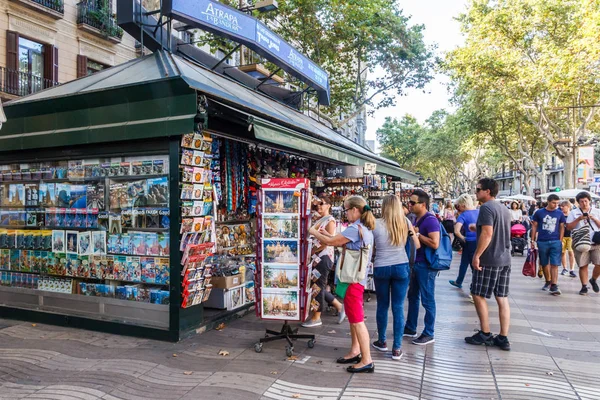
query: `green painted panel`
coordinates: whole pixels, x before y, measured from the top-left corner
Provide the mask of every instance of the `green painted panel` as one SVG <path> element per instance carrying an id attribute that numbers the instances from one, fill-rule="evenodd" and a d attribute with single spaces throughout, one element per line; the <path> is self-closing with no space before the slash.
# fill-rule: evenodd
<path id="1" fill-rule="evenodd" d="M 66 129 L 72 127 L 89 126 L 90 124 L 89 113 L 88 109 L 83 109 L 79 110 L 56 112 L 56 129 Z"/>
<path id="2" fill-rule="evenodd" d="M 123 103 L 119 104 L 114 104 L 88 108 L 89 126 L 102 125 L 111 123 L 128 122 L 130 117 L 129 112 L 129 107 L 128 103 Z"/>
<path id="3" fill-rule="evenodd" d="M 56 129 L 56 114 L 52 113 L 51 114 L 47 114 L 31 116 L 25 118 L 25 127 L 26 131 L 31 132 L 44 131 L 48 131 Z"/>

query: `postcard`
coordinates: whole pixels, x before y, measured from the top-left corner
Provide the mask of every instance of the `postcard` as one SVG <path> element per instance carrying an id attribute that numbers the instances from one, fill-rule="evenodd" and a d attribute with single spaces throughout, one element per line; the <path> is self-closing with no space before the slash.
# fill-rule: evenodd
<path id="1" fill-rule="evenodd" d="M 65 242 L 65 231 L 63 230 L 53 230 L 52 233 L 52 252 L 59 253 L 65 253 L 66 249 Z"/>
<path id="2" fill-rule="evenodd" d="M 180 164 L 182 165 L 186 165 L 190 166 L 193 165 L 192 163 L 194 155 L 194 150 L 182 149 L 181 159 Z"/>
<path id="3" fill-rule="evenodd" d="M 25 195 L 25 205 L 28 206 L 38 206 L 39 204 L 39 189 L 38 184 L 34 183 L 29 183 L 24 185 Z"/>
<path id="4" fill-rule="evenodd" d="M 298 239 L 299 229 L 299 216 L 263 216 L 263 238 L 289 239 Z"/>
<path id="5" fill-rule="evenodd" d="M 92 244 L 92 253 L 96 255 L 104 255 L 107 253 L 106 248 L 106 231 L 93 231 L 91 236 Z"/>
<path id="6" fill-rule="evenodd" d="M 8 204 L 5 205 L 14 206 L 25 206 L 25 189 L 23 184 L 10 184 L 8 194 Z"/>
<path id="7" fill-rule="evenodd" d="M 194 133 L 190 133 L 182 135 L 181 146 L 182 147 L 189 148 L 193 148 L 194 137 Z"/>
<path id="8" fill-rule="evenodd" d="M 181 194 L 180 198 L 183 200 L 191 200 L 193 195 L 194 185 L 190 184 L 182 184 L 181 189 Z"/>
<path id="9" fill-rule="evenodd" d="M 299 197 L 295 195 L 294 191 L 264 190 L 264 213 L 298 213 L 299 209 Z"/>
<path id="10" fill-rule="evenodd" d="M 204 198 L 204 185 L 202 184 L 193 184 L 192 200 L 203 200 Z"/>
<path id="11" fill-rule="evenodd" d="M 85 232 L 79 232 L 78 235 L 78 247 L 77 245 L 79 255 L 86 255 L 91 254 L 91 232 L 87 231 Z"/>
<path id="12" fill-rule="evenodd" d="M 283 241 L 279 240 L 265 239 L 263 242 L 263 259 L 265 263 L 274 263 L 297 264 L 299 260 L 298 255 L 298 243 L 293 241 Z"/>
<path id="13" fill-rule="evenodd" d="M 298 291 L 293 290 L 282 292 L 272 292 L 266 289 L 262 293 L 262 317 L 266 319 L 293 320 L 299 320 L 299 300 Z"/>
<path id="14" fill-rule="evenodd" d="M 78 254 L 78 232 L 76 231 L 67 231 L 65 232 L 66 236 L 66 253 L 69 254 Z"/>
<path id="15" fill-rule="evenodd" d="M 298 274 L 299 270 L 297 266 L 291 266 L 288 264 L 264 264 L 262 271 L 262 280 L 264 288 L 275 289 L 298 289 L 299 280 L 299 276 Z"/>

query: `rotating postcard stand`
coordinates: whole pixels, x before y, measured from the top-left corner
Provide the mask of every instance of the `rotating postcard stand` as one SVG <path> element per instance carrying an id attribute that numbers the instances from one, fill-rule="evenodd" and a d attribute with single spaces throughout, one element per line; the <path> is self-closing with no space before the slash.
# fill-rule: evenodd
<path id="1" fill-rule="evenodd" d="M 293 341 L 300 339 L 308 339 L 308 347 L 314 347 L 315 335 L 309 334 L 298 334 L 298 329 L 291 328 L 289 321 L 302 322 L 307 318 L 312 298 L 310 282 L 308 233 L 310 218 L 310 184 L 308 179 L 263 179 L 258 199 L 257 257 L 255 277 L 256 303 L 256 315 L 264 320 L 279 320 L 284 322 L 280 331 L 266 330 L 265 337 L 255 344 L 255 352 L 261 352 L 264 343 L 279 340 L 287 340 L 286 354 L 289 358 L 293 353 Z"/>

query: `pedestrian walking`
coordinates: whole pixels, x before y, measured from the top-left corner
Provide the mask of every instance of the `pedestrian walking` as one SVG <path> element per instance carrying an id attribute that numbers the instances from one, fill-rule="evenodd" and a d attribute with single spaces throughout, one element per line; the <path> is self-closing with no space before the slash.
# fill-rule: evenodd
<path id="1" fill-rule="evenodd" d="M 538 255 L 546 281 L 542 290 L 549 290 L 550 294 L 555 295 L 560 295 L 561 291 L 558 287 L 558 267 L 561 263 L 562 243 L 564 232 L 564 228 L 566 220 L 563 213 L 558 207 L 560 199 L 555 193 L 548 196 L 546 207 L 537 211 L 532 218 L 531 247 L 538 247 Z"/>
<path id="2" fill-rule="evenodd" d="M 342 320 L 343 315 L 342 305 L 335 297 L 332 293 L 326 290 L 329 275 L 333 265 L 334 255 L 334 247 L 322 244 L 317 248 L 312 248 L 312 255 L 317 255 L 320 259 L 319 263 L 314 268 L 321 274 L 316 283 L 320 290 L 316 299 L 319 304 L 319 309 L 313 313 L 312 317 L 300 325 L 307 328 L 322 326 L 321 314 L 326 308 L 327 303 L 336 309 Z M 334 236 L 336 229 L 336 221 L 330 213 L 332 203 L 331 198 L 325 194 L 321 194 L 313 203 L 320 218 L 313 226 L 318 230 L 322 227 L 329 235 Z"/>
<path id="3" fill-rule="evenodd" d="M 508 300 L 511 266 L 510 245 L 510 227 L 511 217 L 508 209 L 495 201 L 498 190 L 498 184 L 494 179 L 484 178 L 479 181 L 476 188 L 477 198 L 482 204 L 476 225 L 477 233 L 477 247 L 472 261 L 473 273 L 471 292 L 480 322 L 480 331 L 473 336 L 464 338 L 467 343 L 475 345 L 495 345 L 504 350 L 510 350 L 510 343 L 508 339 L 510 320 L 510 308 Z M 495 336 L 491 335 L 487 299 L 491 298 L 493 292 L 499 309 L 500 333 Z"/>
<path id="4" fill-rule="evenodd" d="M 393 195 L 383 197 L 382 206 L 382 218 L 377 221 L 373 232 L 375 247 L 374 268 L 373 272 L 377 301 L 377 310 L 376 315 L 378 335 L 378 340 L 373 343 L 373 347 L 380 351 L 388 351 L 386 336 L 388 321 L 388 313 L 391 301 L 393 320 L 393 334 L 392 359 L 400 360 L 403 354 L 401 349 L 402 345 L 402 337 L 405 323 L 404 318 L 404 301 L 406 297 L 410 278 L 409 256 L 406 251 L 407 240 L 412 240 L 414 248 L 418 249 L 420 245 L 410 221 L 401 212 L 402 207 L 398 198 Z"/>
<path id="5" fill-rule="evenodd" d="M 561 275 L 568 275 L 573 278 L 576 278 L 577 276 L 574 270 L 575 266 L 575 259 L 573 250 L 572 245 L 571 230 L 567 229 L 565 223 L 565 228 L 562 243 L 562 263 L 563 269 Z M 560 206 L 563 213 L 566 219 L 572 210 L 572 205 L 570 201 L 566 200 L 561 202 Z"/>
<path id="6" fill-rule="evenodd" d="M 440 224 L 438 220 L 432 213 L 428 212 L 430 197 L 425 191 L 418 189 L 412 193 L 409 203 L 417 218 L 415 226 L 415 231 L 420 243 L 420 247 L 417 251 L 409 285 L 408 296 L 409 304 L 407 320 L 403 335 L 413 338 L 417 336 L 417 326 L 420 302 L 425 310 L 425 327 L 421 335 L 411 342 L 416 345 L 426 345 L 435 341 L 434 332 L 436 311 L 435 294 L 435 280 L 439 272 L 431 268 L 426 259 L 425 252 L 426 247 L 436 250 L 440 243 Z"/>
<path id="7" fill-rule="evenodd" d="M 591 195 L 587 192 L 579 192 L 576 197 L 579 208 L 573 209 L 570 213 L 567 219 L 567 229 L 573 231 L 587 227 L 590 232 L 590 238 L 592 238 L 594 233 L 600 230 L 600 210 L 591 206 Z M 597 281 L 600 276 L 600 244 L 593 244 L 589 250 L 584 252 L 580 251 L 575 247 L 574 254 L 579 270 L 579 275 L 582 286 L 579 295 L 587 295 L 588 291 L 587 283 L 589 274 L 588 267 L 590 263 L 594 264 L 592 277 L 589 281 L 595 293 L 600 292 Z"/>
<path id="8" fill-rule="evenodd" d="M 343 357 L 337 358 L 337 363 L 344 364 L 356 363 L 356 365 L 348 367 L 346 371 L 354 373 L 374 372 L 375 368 L 370 352 L 369 333 L 364 322 L 363 293 L 366 282 L 366 277 L 362 282 L 349 284 L 344 297 L 344 309 L 350 325 L 352 342 L 350 351 Z M 310 231 L 323 245 L 339 247 L 344 246 L 349 250 L 360 250 L 364 245 L 369 247 L 372 254 L 373 240 L 373 230 L 375 226 L 375 218 L 370 207 L 362 196 L 350 196 L 344 202 L 344 211 L 350 224 L 344 231 L 334 236 L 329 235 L 323 228 L 319 229 L 311 227 Z M 367 257 L 371 260 L 371 254 Z"/>
<path id="9" fill-rule="evenodd" d="M 460 214 L 455 225 L 455 235 L 460 240 L 463 245 L 463 251 L 461 257 L 461 261 L 457 278 L 449 281 L 451 285 L 461 289 L 468 268 L 471 264 L 476 247 L 476 231 L 469 228 L 475 226 L 480 211 L 475 208 L 471 195 L 467 194 L 463 194 L 456 200 L 456 205 Z"/>
<path id="10" fill-rule="evenodd" d="M 519 206 L 519 203 L 515 201 L 511 203 L 511 207 L 510 211 L 511 217 L 511 223 L 512 225 L 516 224 L 521 223 L 523 218 L 522 215 L 522 211 Z"/>

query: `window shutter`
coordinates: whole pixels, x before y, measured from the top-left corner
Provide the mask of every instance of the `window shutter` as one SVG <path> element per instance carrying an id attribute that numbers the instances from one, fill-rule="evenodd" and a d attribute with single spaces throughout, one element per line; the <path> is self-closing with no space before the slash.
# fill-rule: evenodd
<path id="1" fill-rule="evenodd" d="M 52 87 L 53 86 L 58 83 L 59 79 L 58 78 L 58 62 L 59 64 L 58 57 L 58 49 L 57 47 L 53 47 L 53 79 L 51 83 Z"/>
<path id="2" fill-rule="evenodd" d="M 44 73 L 43 77 L 44 79 L 44 83 L 43 87 L 48 88 L 53 86 L 53 82 L 57 82 L 58 66 L 58 49 L 54 46 L 50 44 L 46 44 L 44 47 Z"/>
<path id="3" fill-rule="evenodd" d="M 77 78 L 79 78 L 87 76 L 87 62 L 88 60 L 87 56 L 82 55 L 78 55 L 77 58 Z"/>
<path id="4" fill-rule="evenodd" d="M 7 70 L 4 77 L 6 89 L 7 93 L 18 94 L 18 51 L 19 33 L 11 31 L 7 31 L 7 55 L 6 66 Z"/>

